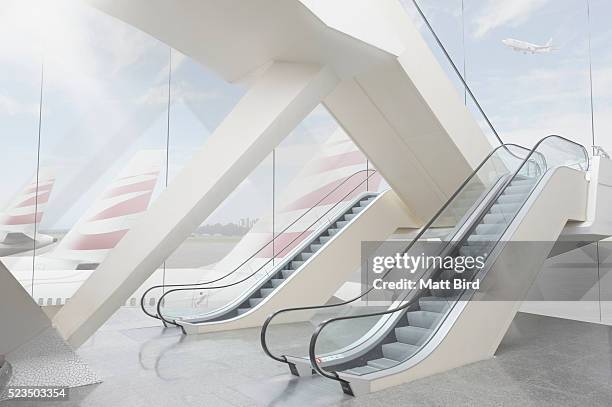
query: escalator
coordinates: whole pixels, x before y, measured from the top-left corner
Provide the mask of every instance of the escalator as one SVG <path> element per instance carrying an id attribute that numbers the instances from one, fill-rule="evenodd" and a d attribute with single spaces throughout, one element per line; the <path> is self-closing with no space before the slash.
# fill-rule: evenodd
<path id="1" fill-rule="evenodd" d="M 351 224 L 357 223 L 362 215 L 374 206 L 384 204 L 387 200 L 384 191 L 380 197 L 378 193 L 364 191 L 369 180 L 377 173 L 373 170 L 364 170 L 355 173 L 341 182 L 277 234 L 232 270 L 208 281 L 186 284 L 157 285 L 150 288 L 141 296 L 141 307 L 146 314 L 167 324 L 179 325 L 185 333 L 196 333 L 250 326 L 260 326 L 271 310 L 265 307 L 261 316 L 258 311 L 265 303 L 276 304 L 273 300 L 296 275 L 308 269 L 308 265 L 315 259 L 325 246 L 342 237 L 344 231 Z M 148 311 L 145 305 L 147 301 L 156 291 L 159 296 L 155 313 Z M 265 254 L 270 252 L 273 244 L 275 253 L 284 253 L 283 259 Z M 289 241 L 278 242 L 283 235 L 290 236 Z"/>
<path id="2" fill-rule="evenodd" d="M 496 349 L 554 243 L 568 220 L 583 220 L 586 212 L 588 155 L 584 147 L 559 136 L 549 136 L 539 141 L 531 151 L 510 143 L 498 147 L 487 157 L 410 243 L 402 254 L 418 256 L 431 236 L 442 236 L 435 248 L 435 255 L 456 260 L 472 257 L 483 258 L 481 265 L 457 268 L 443 266 L 421 267 L 415 274 L 425 285 L 400 291 L 386 307 L 369 305 L 368 298 L 374 291 L 373 284 L 357 296 L 341 303 L 283 309 L 272 314 L 262 327 L 261 340 L 264 351 L 275 360 L 288 364 L 293 374 L 313 371 L 324 377 L 339 382 L 344 392 L 351 395 L 378 390 L 493 356 Z M 268 339 L 269 326 L 276 318 L 307 311 L 324 313 L 326 317 L 304 341 L 308 346 L 307 355 L 294 353 L 279 354 L 269 350 L 274 346 Z M 382 280 L 389 279 L 393 270 L 389 269 L 382 276 Z M 458 261 L 450 264 L 466 264 Z"/>

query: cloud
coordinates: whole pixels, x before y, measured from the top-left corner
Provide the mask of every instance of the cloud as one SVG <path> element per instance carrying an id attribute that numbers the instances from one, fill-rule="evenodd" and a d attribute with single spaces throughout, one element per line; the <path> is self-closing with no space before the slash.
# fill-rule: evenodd
<path id="1" fill-rule="evenodd" d="M 540 66 L 522 73 L 516 72 L 512 75 L 498 73 L 479 76 L 474 81 L 474 87 L 481 103 L 504 141 L 530 147 L 541 138 L 550 134 L 559 134 L 583 144 L 588 149 L 592 142 L 589 99 L 588 68 L 585 63 L 576 64 L 559 62 L 555 66 L 545 67 Z M 606 150 L 612 151 L 612 143 L 606 135 L 612 130 L 612 110 L 607 102 L 612 95 L 612 91 L 608 87 L 612 82 L 612 70 L 606 65 L 594 70 L 595 92 L 595 143 L 603 145 Z"/>
<path id="2" fill-rule="evenodd" d="M 435 21 L 438 15 L 449 15 L 456 19 L 461 18 L 461 7 L 460 3 L 440 2 L 418 2 L 419 6 L 426 17 L 431 22 Z M 425 24 L 411 0 L 399 0 L 407 14 L 412 20 L 416 27 L 419 31 L 425 29 Z"/>
<path id="3" fill-rule="evenodd" d="M 519 144 L 529 148 L 542 138 L 551 134 L 556 134 L 561 135 L 582 144 L 588 149 L 592 143 L 591 138 L 590 115 L 588 111 L 578 112 L 554 112 L 542 111 L 525 117 L 524 121 L 517 120 L 513 120 L 514 123 L 508 123 L 502 127 L 501 136 L 505 142 L 511 142 Z M 601 125 L 603 129 L 609 125 L 603 120 Z"/>
<path id="4" fill-rule="evenodd" d="M 6 95 L 0 94 L 0 114 L 4 114 L 10 116 L 15 116 L 21 114 L 38 115 L 39 107 L 37 104 L 33 104 L 23 103 L 11 97 Z"/>
<path id="5" fill-rule="evenodd" d="M 608 66 L 610 67 L 596 68 L 593 69 L 593 85 L 594 97 L 599 98 L 612 98 L 612 66 Z"/>
<path id="6" fill-rule="evenodd" d="M 488 0 L 487 4 L 483 7 L 483 12 L 475 18 L 475 22 L 476 28 L 473 35 L 478 38 L 483 36 L 489 31 L 504 25 L 509 25 L 516 26 L 527 20 L 532 13 L 547 4 L 551 0 L 514 0 L 501 2 L 497 0 Z"/>
<path id="7" fill-rule="evenodd" d="M 171 102 L 173 103 L 179 100 L 187 100 L 191 102 L 196 102 L 203 103 L 213 101 L 223 96 L 214 91 L 203 92 L 196 90 L 186 81 L 177 82 L 172 84 L 171 97 Z M 144 94 L 135 100 L 135 103 L 139 105 L 165 105 L 168 101 L 168 87 L 167 83 L 164 83 L 148 88 Z"/>

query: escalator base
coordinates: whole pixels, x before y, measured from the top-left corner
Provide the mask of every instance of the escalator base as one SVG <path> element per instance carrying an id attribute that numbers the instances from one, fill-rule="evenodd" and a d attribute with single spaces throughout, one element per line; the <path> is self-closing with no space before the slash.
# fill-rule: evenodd
<path id="1" fill-rule="evenodd" d="M 346 394 L 353 397 L 355 396 L 353 392 L 349 382 L 343 381 L 340 382 L 343 393 Z"/>
<path id="2" fill-rule="evenodd" d="M 289 368 L 292 375 L 300 377 L 298 376 L 300 376 L 297 368 L 295 364 L 291 363 L 289 363 Z"/>

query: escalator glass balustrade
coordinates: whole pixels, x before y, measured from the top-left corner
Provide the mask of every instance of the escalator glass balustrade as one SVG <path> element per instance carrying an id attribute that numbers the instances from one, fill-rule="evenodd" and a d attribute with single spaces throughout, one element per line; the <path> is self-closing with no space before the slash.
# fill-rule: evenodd
<path id="1" fill-rule="evenodd" d="M 167 324 L 175 324 L 179 321 L 195 324 L 233 319 L 242 316 L 258 306 L 266 298 L 275 294 L 292 275 L 301 270 L 306 262 L 318 252 L 376 199 L 377 193 L 366 191 L 367 182 L 377 173 L 373 170 L 366 170 L 357 172 L 346 178 L 293 220 L 271 240 L 266 242 L 237 266 L 226 272 L 217 270 L 208 272 L 209 280 L 195 283 L 157 285 L 148 289 L 141 298 L 141 307 L 149 316 L 160 319 Z M 156 298 L 157 307 L 153 311 L 146 308 L 147 298 Z M 269 254 L 273 251 L 284 254 L 282 258 Z M 291 236 L 281 241 L 280 237 Z"/>
<path id="2" fill-rule="evenodd" d="M 588 169 L 588 155 L 582 146 L 557 136 L 543 138 L 531 151 L 516 145 L 501 145 L 487 157 L 407 246 L 404 253 L 417 256 L 422 250 L 422 244 L 435 235 L 440 243 L 436 246 L 437 255 L 443 258 L 482 257 L 484 266 L 458 269 L 442 266 L 418 269 L 417 278 L 430 282 L 427 288 L 406 289 L 395 293 L 394 299 L 385 306 L 371 304 L 367 299 L 374 287 L 365 285 L 361 293 L 350 300 L 338 303 L 281 310 L 271 316 L 262 329 L 262 345 L 267 354 L 277 360 L 290 364 L 293 372 L 308 370 L 305 366 L 330 379 L 339 381 L 345 393 L 352 394 L 351 379 L 383 375 L 409 366 L 411 359 L 421 357 L 435 347 L 435 340 L 446 331 L 440 330 L 458 302 L 468 300 L 471 289 L 468 282 L 485 278 L 488 267 L 498 251 L 504 235 L 543 178 L 549 171 L 562 166 L 584 171 Z M 304 335 L 301 346 L 294 346 L 290 353 L 274 352 L 283 347 L 271 342 L 281 340 L 277 334 L 269 339 L 267 331 L 272 321 L 286 313 L 305 311 L 315 312 L 316 328 Z M 381 278 L 390 278 L 393 270 L 388 270 Z"/>

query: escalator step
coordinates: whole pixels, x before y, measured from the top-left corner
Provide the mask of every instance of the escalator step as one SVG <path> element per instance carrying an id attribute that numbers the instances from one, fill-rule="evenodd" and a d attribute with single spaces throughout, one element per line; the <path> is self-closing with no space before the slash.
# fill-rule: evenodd
<path id="1" fill-rule="evenodd" d="M 460 255 L 466 257 L 471 256 L 475 257 L 480 255 L 481 251 L 477 246 L 475 246 L 463 245 L 459 250 Z"/>
<path id="2" fill-rule="evenodd" d="M 524 186 L 528 185 L 530 186 L 534 184 L 535 183 L 535 179 L 533 178 L 529 178 L 531 179 L 517 179 L 513 180 L 510 184 L 511 188 L 513 186 Z"/>
<path id="3" fill-rule="evenodd" d="M 410 325 L 425 328 L 430 329 L 436 325 L 441 316 L 439 313 L 432 312 L 426 311 L 412 311 L 406 313 Z"/>
<path id="4" fill-rule="evenodd" d="M 510 185 L 504 190 L 504 194 L 524 194 L 528 193 L 531 188 L 531 184 L 527 185 L 518 185 L 514 186 Z"/>
<path id="5" fill-rule="evenodd" d="M 402 361 L 406 359 L 417 351 L 419 347 L 413 345 L 397 342 L 385 344 L 382 347 L 382 351 L 384 358 L 391 359 L 397 361 Z"/>
<path id="6" fill-rule="evenodd" d="M 359 206 L 355 206 L 357 207 L 353 207 L 351 211 L 353 212 L 351 213 L 357 214 L 361 212 L 364 208 L 365 207 Z"/>
<path id="7" fill-rule="evenodd" d="M 346 373 L 356 375 L 361 375 L 376 372 L 381 370 L 370 366 L 361 366 L 359 367 L 353 368 L 343 371 Z"/>
<path id="8" fill-rule="evenodd" d="M 339 229 L 335 228 L 331 228 L 329 229 L 328 230 L 328 234 L 330 237 L 336 235 L 334 234 L 338 233 Z"/>
<path id="9" fill-rule="evenodd" d="M 527 196 L 529 192 L 531 187 L 529 186 L 521 186 L 513 187 L 508 186 L 502 193 L 500 197 L 519 197 L 523 198 Z"/>
<path id="10" fill-rule="evenodd" d="M 480 224 L 477 226 L 475 230 L 476 234 L 483 235 L 493 235 L 501 233 L 504 229 L 506 225 L 502 223 L 497 223 L 499 224 Z"/>
<path id="11" fill-rule="evenodd" d="M 496 224 L 500 223 L 505 224 L 507 217 L 502 214 L 488 214 L 484 216 L 483 220 L 483 224 Z"/>
<path id="12" fill-rule="evenodd" d="M 339 229 L 341 229 L 345 227 L 349 222 L 347 221 L 337 221 L 336 223 L 336 227 Z"/>
<path id="13" fill-rule="evenodd" d="M 312 257 L 313 253 L 308 251 L 304 251 L 306 252 L 302 252 L 300 256 L 301 256 L 301 260 L 305 261 Z"/>
<path id="14" fill-rule="evenodd" d="M 291 269 L 296 270 L 300 268 L 304 263 L 304 261 L 293 261 L 289 264 L 291 264 Z"/>
<path id="15" fill-rule="evenodd" d="M 273 288 L 264 288 L 260 289 L 260 294 L 262 297 L 266 297 L 272 293 L 275 289 Z"/>
<path id="16" fill-rule="evenodd" d="M 324 244 L 328 242 L 331 238 L 331 236 L 321 236 L 319 239 L 322 244 Z"/>
<path id="17" fill-rule="evenodd" d="M 293 274 L 296 271 L 292 269 L 282 270 L 283 280 L 287 278 Z"/>
<path id="18" fill-rule="evenodd" d="M 394 366 L 398 364 L 398 361 L 390 359 L 385 358 L 382 358 L 373 360 L 367 362 L 367 365 L 378 369 L 386 369 Z"/>
<path id="19" fill-rule="evenodd" d="M 405 326 L 403 327 L 395 328 L 395 335 L 399 342 L 417 346 L 421 345 L 424 341 L 428 338 L 432 331 L 429 329 L 413 326 Z"/>
<path id="20" fill-rule="evenodd" d="M 524 196 L 521 194 L 502 194 L 497 200 L 497 202 L 502 204 L 523 202 L 522 201 L 524 200 Z"/>
<path id="21" fill-rule="evenodd" d="M 283 279 L 272 279 L 271 282 L 274 288 L 275 288 L 281 285 L 285 280 Z"/>
<path id="22" fill-rule="evenodd" d="M 237 313 L 238 311 L 238 315 L 241 315 L 249 311 L 252 308 L 238 308 Z"/>
<path id="23" fill-rule="evenodd" d="M 263 299 L 264 298 L 250 298 L 249 301 L 250 306 L 253 307 L 257 306 Z"/>
<path id="24" fill-rule="evenodd" d="M 349 221 L 353 219 L 356 215 L 357 214 L 349 213 L 345 215 L 344 214 L 344 219 L 345 221 Z"/>
<path id="25" fill-rule="evenodd" d="M 491 235 L 490 235 L 473 234 L 468 237 L 467 241 L 469 245 L 481 245 L 489 243 L 495 242 L 498 240 L 496 235 L 491 234 Z"/>
<path id="26" fill-rule="evenodd" d="M 313 253 L 318 251 L 323 245 L 321 244 L 311 244 L 310 249 Z"/>
<path id="27" fill-rule="evenodd" d="M 447 299 L 438 297 L 422 297 L 418 299 L 421 310 L 426 311 L 432 312 L 441 313 L 445 312 L 450 306 Z"/>
<path id="28" fill-rule="evenodd" d="M 520 207 L 520 203 L 504 204 L 496 203 L 490 208 L 489 213 L 494 214 L 514 214 L 519 207 Z"/>
<path id="29" fill-rule="evenodd" d="M 431 293 L 432 294 L 439 297 L 449 298 L 449 302 L 450 300 L 451 299 L 456 299 L 458 294 L 456 290 L 452 289 L 433 289 L 432 288 Z"/>

